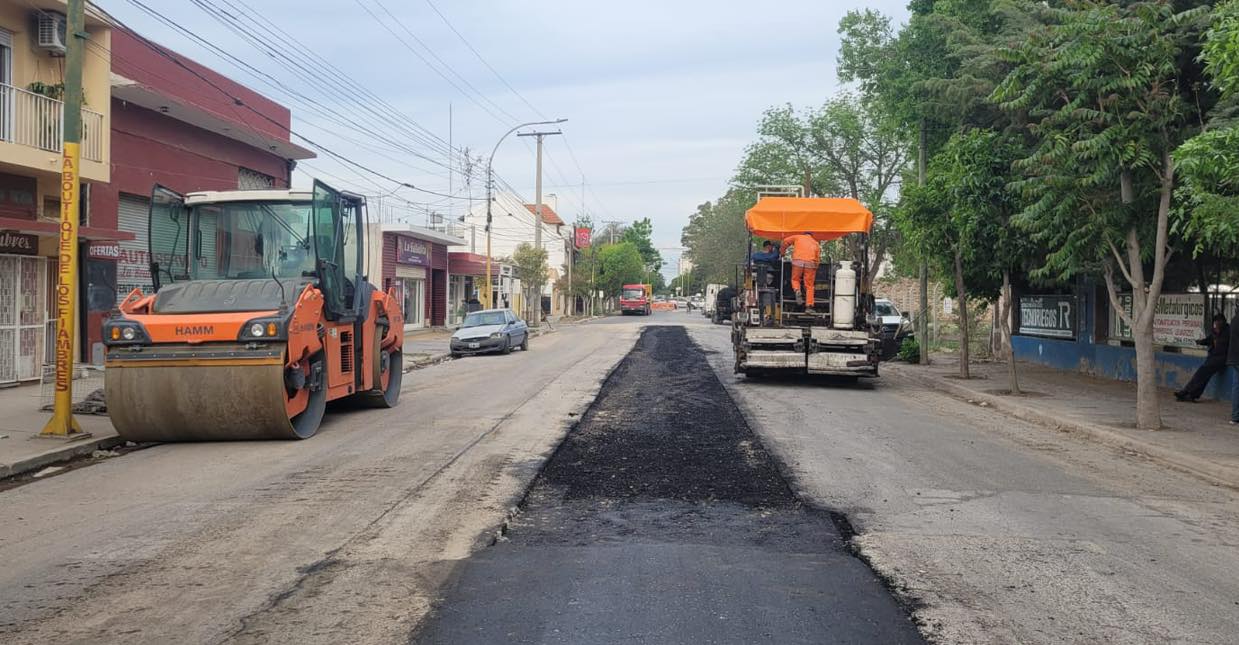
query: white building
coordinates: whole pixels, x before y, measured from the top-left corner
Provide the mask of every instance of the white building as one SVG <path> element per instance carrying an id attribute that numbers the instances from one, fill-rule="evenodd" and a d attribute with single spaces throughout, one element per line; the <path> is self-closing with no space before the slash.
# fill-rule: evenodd
<path id="1" fill-rule="evenodd" d="M 492 221 L 490 254 L 492 258 L 510 258 L 520 243 L 534 243 L 536 205 L 526 203 L 509 193 L 496 193 L 491 204 Z M 543 298 L 549 298 L 551 315 L 560 316 L 565 308 L 565 300 L 555 287 L 563 272 L 572 235 L 572 231 L 555 211 L 556 200 L 554 195 L 547 195 L 542 208 L 542 246 L 547 252 L 548 275 L 543 287 Z M 476 254 L 486 255 L 485 232 L 487 206 L 484 202 L 473 204 L 463 221 L 462 230 L 476 230 Z"/>

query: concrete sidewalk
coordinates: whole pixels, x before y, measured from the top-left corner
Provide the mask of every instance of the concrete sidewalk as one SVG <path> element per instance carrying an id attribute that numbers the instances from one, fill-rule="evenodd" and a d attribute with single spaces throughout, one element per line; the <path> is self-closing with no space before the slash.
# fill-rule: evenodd
<path id="1" fill-rule="evenodd" d="M 979 363 L 971 366 L 972 380 L 964 381 L 958 378 L 958 362 L 952 356 L 940 356 L 929 366 L 891 362 L 883 365 L 885 372 L 909 378 L 972 404 L 990 407 L 1015 417 L 1056 430 L 1073 432 L 1096 441 L 1145 456 L 1152 460 L 1224 485 L 1239 488 L 1239 426 L 1229 425 L 1230 402 L 1204 401 L 1193 403 L 1177 403 L 1170 390 L 1161 390 L 1163 431 L 1144 431 L 1135 428 L 1136 384 L 1100 378 L 1024 363 L 1018 365 L 1021 396 L 1007 396 L 1008 380 L 1006 363 Z"/>
<path id="2" fill-rule="evenodd" d="M 40 469 L 47 465 L 63 461 L 120 443 L 108 417 L 88 414 L 76 415 L 78 422 L 91 437 L 71 441 L 43 438 L 38 435 L 52 414 L 39 410 L 43 402 L 40 387 L 36 384 L 0 389 L 0 479 Z M 79 384 L 75 382 L 75 399 L 80 399 L 90 392 L 77 392 Z"/>

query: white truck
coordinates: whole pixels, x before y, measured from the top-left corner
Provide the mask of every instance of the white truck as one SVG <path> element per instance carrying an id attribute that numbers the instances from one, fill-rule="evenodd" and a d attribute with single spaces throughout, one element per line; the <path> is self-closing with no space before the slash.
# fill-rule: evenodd
<path id="1" fill-rule="evenodd" d="M 705 288 L 705 293 L 703 311 L 704 317 L 711 317 L 715 314 L 717 296 L 720 291 L 726 287 L 726 285 L 718 284 L 708 284 Z"/>

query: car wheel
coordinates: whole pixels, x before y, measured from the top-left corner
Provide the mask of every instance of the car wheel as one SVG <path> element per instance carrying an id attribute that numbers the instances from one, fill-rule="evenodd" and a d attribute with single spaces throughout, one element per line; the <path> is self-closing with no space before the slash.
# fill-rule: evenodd
<path id="1" fill-rule="evenodd" d="M 510 354 L 512 350 L 511 343 L 511 337 L 506 335 L 504 342 L 501 353 L 505 355 Z"/>

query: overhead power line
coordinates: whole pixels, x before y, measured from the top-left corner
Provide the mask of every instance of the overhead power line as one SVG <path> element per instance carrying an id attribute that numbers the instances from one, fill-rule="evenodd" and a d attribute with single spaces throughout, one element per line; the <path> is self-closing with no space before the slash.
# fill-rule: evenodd
<path id="1" fill-rule="evenodd" d="M 431 0 L 425 0 L 427 5 L 433 10 L 444 23 L 475 56 L 507 89 L 542 119 L 549 120 L 549 118 L 539 110 L 509 83 L 477 50 L 456 28 Z"/>
<path id="2" fill-rule="evenodd" d="M 142 44 L 154 52 L 164 57 L 177 66 L 193 75 L 224 96 L 233 101 L 235 105 L 245 108 L 259 117 L 286 131 L 327 155 L 343 163 L 388 181 L 417 191 L 442 197 L 458 199 L 458 197 L 416 186 L 410 183 L 392 177 L 326 147 L 294 130 L 257 109 L 182 61 L 179 57 L 136 32 L 94 3 L 90 2 L 91 6 L 107 19 L 115 27 L 127 30 Z M 137 0 L 128 0 L 131 3 L 167 21 L 166 17 Z"/>

